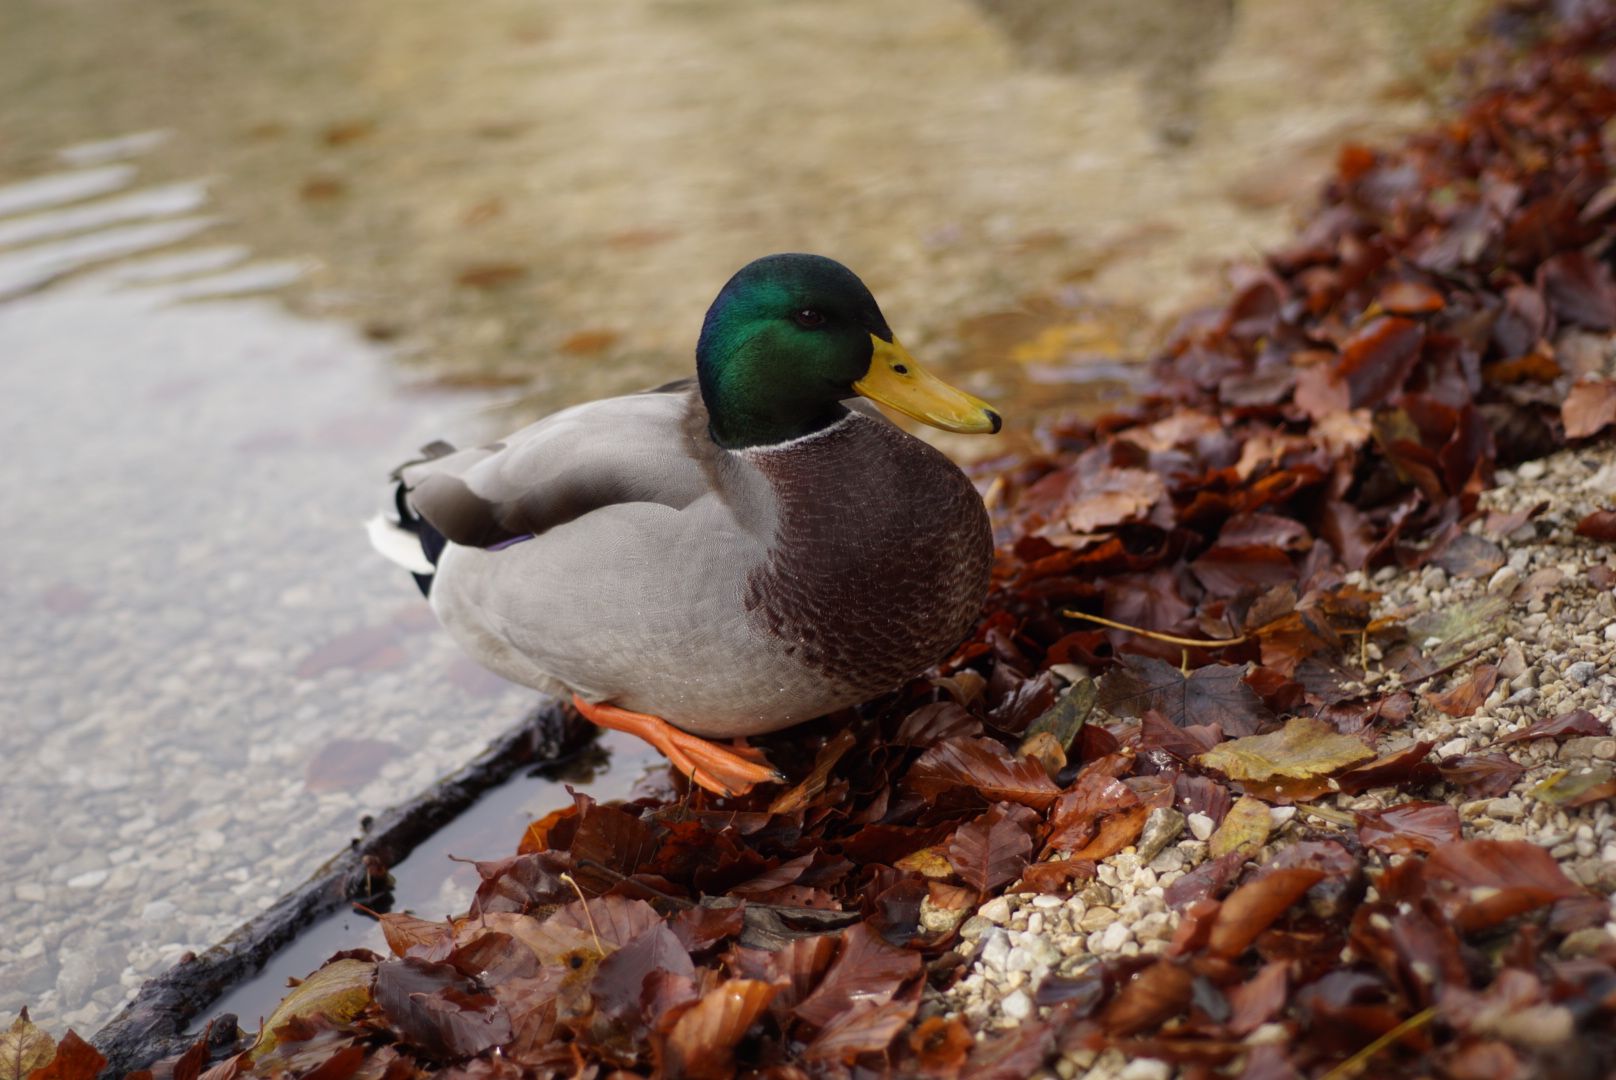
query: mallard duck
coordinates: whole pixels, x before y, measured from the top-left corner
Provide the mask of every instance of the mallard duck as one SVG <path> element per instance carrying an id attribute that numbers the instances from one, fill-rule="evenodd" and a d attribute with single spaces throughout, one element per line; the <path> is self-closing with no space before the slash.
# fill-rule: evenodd
<path id="1" fill-rule="evenodd" d="M 855 274 L 831 258 L 781 253 L 752 261 L 728 280 L 706 314 L 697 349 L 696 378 L 564 409 L 488 446 L 459 450 L 438 442 L 395 472 L 394 514 L 370 523 L 376 547 L 415 573 L 438 618 L 469 654 L 506 679 L 547 692 L 569 694 L 584 717 L 645 738 L 696 784 L 722 795 L 781 778 L 743 739 L 803 722 L 895 688 L 947 655 L 968 632 L 986 596 L 992 550 L 987 514 L 973 484 L 945 455 L 888 421 L 866 398 L 938 428 L 967 433 L 999 432 L 1002 418 L 986 403 L 925 372 L 894 336 L 870 292 Z"/>

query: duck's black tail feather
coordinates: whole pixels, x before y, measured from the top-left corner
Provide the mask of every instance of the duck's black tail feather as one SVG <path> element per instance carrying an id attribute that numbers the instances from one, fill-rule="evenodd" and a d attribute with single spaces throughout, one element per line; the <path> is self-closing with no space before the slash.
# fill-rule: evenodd
<path id="1" fill-rule="evenodd" d="M 380 514 L 368 522 L 367 526 L 372 544 L 381 554 L 410 571 L 423 595 L 429 595 L 435 568 L 447 543 L 446 538 L 428 521 L 415 512 L 409 503 L 407 486 L 401 477 L 402 470 L 410 465 L 444 456 L 454 451 L 454 447 L 444 442 L 436 442 L 422 448 L 423 457 L 399 467 L 391 476 L 395 485 L 393 494 L 394 514 Z M 414 550 L 418 544 L 419 556 Z"/>

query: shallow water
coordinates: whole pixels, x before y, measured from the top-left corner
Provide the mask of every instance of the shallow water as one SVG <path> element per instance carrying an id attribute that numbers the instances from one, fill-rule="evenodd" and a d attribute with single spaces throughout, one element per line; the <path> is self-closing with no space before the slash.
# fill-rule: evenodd
<path id="1" fill-rule="evenodd" d="M 220 938 L 303 878 L 352 835 L 359 817 L 415 794 L 525 712 L 530 697 L 475 670 L 436 629 L 407 578 L 369 554 L 357 522 L 375 507 L 386 470 L 428 438 L 476 439 L 562 404 L 686 373 L 701 311 L 728 273 L 755 254 L 802 247 L 839 256 L 860 271 L 913 351 L 1005 408 L 1017 438 L 1041 409 L 1101 407 L 1130 393 L 1135 358 L 1183 305 L 1215 289 L 1219 265 L 1277 240 L 1344 138 L 1381 138 L 1427 114 L 1410 57 L 1448 43 L 1470 2 L 1244 0 L 1223 23 L 1168 19 L 1183 0 L 1095 3 L 1067 49 L 1042 56 L 980 7 L 954 1 L 518 0 L 235 3 L 12 0 L 0 7 L 0 426 L 8 434 L 0 595 L 0 727 L 6 770 L 0 809 L 0 1015 L 26 1004 L 47 1026 L 96 1029 L 143 978 Z M 938 439 L 961 457 L 993 451 L 1003 440 Z M 527 805 L 493 824 L 514 845 Z"/>

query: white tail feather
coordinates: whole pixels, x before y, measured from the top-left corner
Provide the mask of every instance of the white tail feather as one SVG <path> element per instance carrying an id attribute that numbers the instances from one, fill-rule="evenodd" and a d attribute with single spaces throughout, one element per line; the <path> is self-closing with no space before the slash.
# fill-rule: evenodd
<path id="1" fill-rule="evenodd" d="M 384 514 L 378 514 L 365 522 L 368 537 L 373 548 L 390 561 L 416 574 L 433 575 L 435 568 L 422 551 L 418 536 L 402 527 Z"/>

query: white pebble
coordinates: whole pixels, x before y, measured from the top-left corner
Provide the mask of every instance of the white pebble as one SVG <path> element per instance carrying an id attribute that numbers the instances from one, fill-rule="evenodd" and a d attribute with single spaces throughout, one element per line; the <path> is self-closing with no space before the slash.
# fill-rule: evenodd
<path id="1" fill-rule="evenodd" d="M 1208 815 L 1197 812 L 1188 815 L 1186 821 L 1193 836 L 1198 840 L 1205 841 L 1209 839 L 1215 828 L 1214 824 Z"/>
<path id="2" fill-rule="evenodd" d="M 1032 1000 L 1025 991 L 1017 990 L 1002 1000 L 1001 1006 L 1006 1016 L 1015 1020 L 1026 1020 L 1032 1015 L 1034 1006 Z"/>

